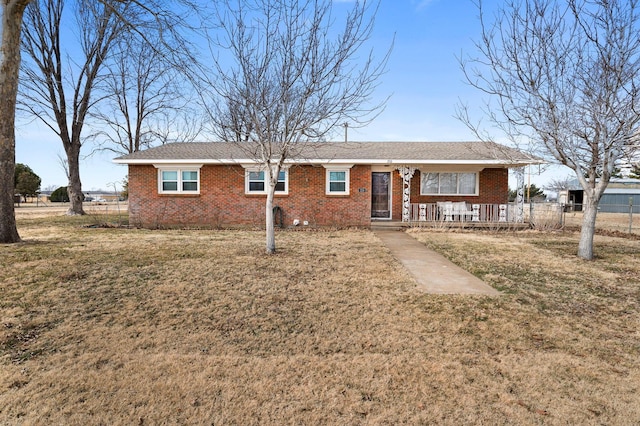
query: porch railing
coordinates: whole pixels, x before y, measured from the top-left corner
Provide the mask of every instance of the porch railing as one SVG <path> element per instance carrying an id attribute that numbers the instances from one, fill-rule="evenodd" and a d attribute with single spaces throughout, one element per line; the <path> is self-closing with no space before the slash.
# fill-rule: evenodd
<path id="1" fill-rule="evenodd" d="M 467 222 L 490 223 L 518 223 L 517 205 L 513 203 L 505 204 L 474 204 L 462 202 L 443 202 L 439 203 L 411 203 L 410 222 Z M 523 221 L 523 215 L 520 215 L 520 221 Z"/>

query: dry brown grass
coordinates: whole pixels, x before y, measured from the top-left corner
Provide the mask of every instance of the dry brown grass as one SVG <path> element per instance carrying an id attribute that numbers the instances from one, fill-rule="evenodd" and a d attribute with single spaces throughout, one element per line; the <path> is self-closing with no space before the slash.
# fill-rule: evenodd
<path id="1" fill-rule="evenodd" d="M 69 203 L 54 203 L 50 202 L 46 204 L 42 203 L 38 204 L 32 202 L 28 203 L 23 203 L 14 209 L 17 220 L 28 219 L 45 218 L 55 216 L 64 216 L 69 207 Z M 88 216 L 95 217 L 110 216 L 120 214 L 126 215 L 128 207 L 128 202 L 115 202 L 97 203 L 85 202 L 83 207 Z"/>
<path id="2" fill-rule="evenodd" d="M 279 254 L 263 256 L 263 233 L 247 231 L 154 231 L 131 229 L 89 229 L 92 218 L 20 219 L 20 231 L 25 243 L 0 247 L 3 274 L 0 313 L 0 424 L 542 424 L 635 424 L 640 418 L 640 338 L 638 240 L 597 237 L 597 261 L 580 263 L 573 255 L 577 238 L 575 234 L 521 233 L 413 232 L 414 236 L 442 252 L 504 292 L 502 297 L 435 296 L 418 293 L 411 279 L 370 231 L 282 232 L 278 234 Z"/>
<path id="3" fill-rule="evenodd" d="M 596 227 L 597 231 L 612 231 L 625 233 L 629 233 L 630 218 L 628 213 L 616 213 L 598 212 L 596 219 Z M 565 226 L 574 228 L 582 226 L 583 212 L 567 212 L 564 217 Z M 640 213 L 634 213 L 631 218 L 631 234 L 640 235 Z"/>

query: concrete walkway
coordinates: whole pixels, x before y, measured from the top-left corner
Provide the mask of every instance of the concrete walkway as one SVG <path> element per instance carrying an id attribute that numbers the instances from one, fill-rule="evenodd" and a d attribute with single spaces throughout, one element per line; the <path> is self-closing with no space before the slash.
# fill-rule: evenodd
<path id="1" fill-rule="evenodd" d="M 457 266 L 439 254 L 430 249 L 403 231 L 381 230 L 374 230 L 375 235 L 390 249 L 393 256 L 400 261 L 416 280 L 419 289 L 427 293 L 439 294 L 500 295 L 498 291 L 470 273 Z"/>

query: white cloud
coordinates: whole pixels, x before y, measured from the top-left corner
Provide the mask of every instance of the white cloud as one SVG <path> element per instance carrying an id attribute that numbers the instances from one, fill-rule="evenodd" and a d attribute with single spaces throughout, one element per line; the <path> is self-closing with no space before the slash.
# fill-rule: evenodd
<path id="1" fill-rule="evenodd" d="M 417 1 L 413 1 L 412 3 L 417 4 L 416 7 L 417 10 L 421 10 L 429 6 L 429 5 L 438 0 L 421 0 Z"/>

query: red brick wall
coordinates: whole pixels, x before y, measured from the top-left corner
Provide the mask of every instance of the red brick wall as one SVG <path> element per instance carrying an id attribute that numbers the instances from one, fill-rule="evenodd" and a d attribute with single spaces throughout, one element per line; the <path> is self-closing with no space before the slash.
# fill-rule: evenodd
<path id="1" fill-rule="evenodd" d="M 411 183 L 411 199 L 412 203 L 434 203 L 440 201 L 464 201 L 468 203 L 491 204 L 500 204 L 507 203 L 508 199 L 508 169 L 502 168 L 490 168 L 482 170 L 479 174 L 479 196 L 446 196 L 420 195 L 420 172 L 416 171 Z"/>
<path id="2" fill-rule="evenodd" d="M 199 195 L 170 195 L 158 194 L 157 169 L 152 166 L 129 165 L 129 200 L 130 220 L 132 224 L 147 227 L 186 226 L 220 227 L 240 225 L 264 226 L 265 195 L 245 195 L 244 190 L 245 186 L 244 169 L 239 166 L 222 166 L 206 165 L 201 168 L 201 190 Z M 274 203 L 283 209 L 285 225 L 290 226 L 294 220 L 306 221 L 315 226 L 366 226 L 370 225 L 371 203 L 371 168 L 367 166 L 354 166 L 350 172 L 350 196 L 325 196 L 326 170 L 322 167 L 296 166 L 289 169 L 289 195 L 276 195 Z M 500 168 L 482 170 L 479 175 L 480 196 L 420 196 L 420 172 L 416 171 L 411 184 L 411 203 L 431 203 L 439 201 L 465 201 L 469 203 L 480 203 L 495 204 L 506 203 L 508 198 L 508 170 Z M 402 206 L 402 181 L 397 171 L 392 171 L 392 220 L 401 220 Z"/>
<path id="3" fill-rule="evenodd" d="M 264 226 L 266 195 L 245 195 L 245 170 L 240 166 L 226 166 L 204 165 L 200 171 L 200 195 L 174 195 L 158 194 L 157 169 L 152 166 L 129 165 L 129 200 L 130 220 L 132 224 L 145 227 L 188 226 L 220 227 L 238 225 Z M 274 205 L 280 206 L 283 212 L 285 225 L 290 226 L 294 219 L 318 226 L 368 226 L 370 222 L 370 166 L 354 166 L 350 171 L 350 196 L 325 196 L 326 169 L 322 167 L 294 166 L 289 169 L 289 195 L 275 195 Z M 363 187 L 366 192 L 358 192 Z"/>
<path id="4" fill-rule="evenodd" d="M 392 220 L 401 220 L 402 218 L 403 182 L 401 177 L 398 171 L 394 170 L 392 173 Z M 414 202 L 413 199 L 410 201 Z M 412 184 L 413 187 L 413 181 Z"/>

